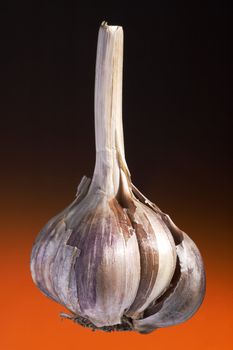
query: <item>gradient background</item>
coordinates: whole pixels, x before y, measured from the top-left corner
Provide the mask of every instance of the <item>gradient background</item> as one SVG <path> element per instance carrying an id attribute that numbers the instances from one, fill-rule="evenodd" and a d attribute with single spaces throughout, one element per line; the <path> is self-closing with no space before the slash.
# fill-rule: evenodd
<path id="1" fill-rule="evenodd" d="M 1 100 L 1 245 L 0 264 L 1 288 L 0 349 L 5 350 L 34 349 L 38 350 L 83 349 L 143 349 L 233 349 L 232 330 L 232 238 L 231 229 L 232 199 L 230 152 L 230 91 L 229 87 L 230 65 L 230 10 L 222 1 L 209 3 L 188 2 L 188 6 L 158 1 L 153 9 L 145 0 L 138 5 L 93 3 L 82 4 L 77 1 L 50 4 L 18 1 L 16 5 L 12 1 L 1 10 L 1 81 L 2 85 Z M 87 330 L 67 320 L 61 320 L 58 315 L 64 308 L 43 296 L 32 282 L 29 269 L 30 252 L 35 237 L 45 223 L 73 200 L 78 183 L 83 175 L 92 176 L 95 158 L 93 110 L 95 55 L 98 28 L 103 19 L 109 23 L 123 25 L 125 34 L 123 111 L 126 154 L 133 181 L 140 190 L 172 217 L 176 224 L 186 231 L 199 247 L 205 263 L 207 276 L 207 289 L 205 301 L 197 314 L 186 323 L 146 335 L 131 333 L 119 333 L 109 334 Z"/>

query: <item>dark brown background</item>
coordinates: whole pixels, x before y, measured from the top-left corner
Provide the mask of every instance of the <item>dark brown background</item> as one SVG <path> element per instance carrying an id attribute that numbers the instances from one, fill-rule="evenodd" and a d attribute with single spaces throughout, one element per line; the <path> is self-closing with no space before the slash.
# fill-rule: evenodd
<path id="1" fill-rule="evenodd" d="M 232 195 L 231 173 L 230 92 L 231 65 L 230 54 L 230 8 L 223 2 L 198 2 L 179 5 L 171 1 L 166 3 L 159 0 L 153 8 L 147 3 L 142 1 L 139 5 L 81 2 L 50 2 L 10 2 L 1 11 L 1 111 L 1 239 L 2 309 L 2 349 L 62 349 L 84 344 L 86 348 L 122 348 L 132 346 L 136 349 L 157 345 L 167 349 L 172 345 L 173 349 L 229 349 L 233 340 L 230 332 L 232 318 L 229 312 L 232 304 L 231 253 L 232 237 L 231 233 Z M 125 35 L 123 111 L 126 155 L 132 178 L 136 186 L 173 218 L 175 222 L 193 238 L 200 248 L 207 269 L 207 294 L 201 310 L 188 322 L 179 326 L 159 331 L 145 337 L 135 334 L 109 334 L 94 333 L 68 322 L 61 322 L 57 315 L 62 308 L 44 297 L 32 284 L 29 268 L 30 250 L 36 235 L 47 221 L 71 202 L 82 175 L 92 175 L 95 160 L 93 109 L 95 57 L 98 27 L 103 20 L 123 26 Z"/>

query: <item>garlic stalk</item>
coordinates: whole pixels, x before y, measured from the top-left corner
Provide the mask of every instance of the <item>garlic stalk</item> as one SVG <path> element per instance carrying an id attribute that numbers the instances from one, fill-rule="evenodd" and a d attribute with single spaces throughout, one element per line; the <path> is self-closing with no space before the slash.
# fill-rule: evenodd
<path id="1" fill-rule="evenodd" d="M 97 53 L 95 89 L 95 115 L 96 163 L 92 180 L 84 177 L 79 185 L 76 198 L 63 212 L 52 218 L 42 230 L 36 240 L 31 253 L 31 269 L 33 280 L 44 294 L 66 307 L 71 313 L 62 315 L 88 327 L 105 330 L 135 330 L 142 333 L 148 333 L 158 328 L 173 325 L 184 321 L 192 316 L 201 304 L 205 291 L 205 277 L 202 260 L 199 251 L 191 239 L 173 223 L 169 216 L 163 213 L 156 205 L 151 202 L 132 184 L 125 158 L 122 121 L 122 76 L 123 54 L 123 29 L 118 26 L 109 26 L 104 21 L 99 30 Z"/>

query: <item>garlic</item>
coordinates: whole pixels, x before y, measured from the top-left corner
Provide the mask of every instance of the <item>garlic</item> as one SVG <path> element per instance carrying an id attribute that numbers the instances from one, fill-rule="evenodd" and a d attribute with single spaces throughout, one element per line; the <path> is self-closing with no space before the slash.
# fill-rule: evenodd
<path id="1" fill-rule="evenodd" d="M 194 314 L 202 302 L 205 291 L 205 276 L 201 256 L 193 241 L 173 223 L 169 216 L 163 213 L 156 205 L 151 202 L 132 184 L 130 175 L 125 159 L 122 120 L 122 75 L 123 53 L 123 29 L 118 26 L 109 26 L 104 21 L 99 29 L 96 69 L 95 92 L 96 163 L 92 180 L 84 177 L 79 185 L 76 198 L 65 210 L 50 220 L 40 233 L 33 247 L 31 258 L 31 269 L 33 280 L 44 294 L 66 307 L 71 313 L 62 315 L 88 327 L 105 330 L 135 330 L 142 333 L 148 333 L 158 328 L 173 325 L 184 321 Z"/>

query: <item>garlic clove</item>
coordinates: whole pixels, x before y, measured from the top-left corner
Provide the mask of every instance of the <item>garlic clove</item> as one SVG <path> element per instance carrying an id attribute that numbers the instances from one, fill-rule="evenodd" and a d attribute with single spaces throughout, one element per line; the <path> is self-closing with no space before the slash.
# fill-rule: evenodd
<path id="1" fill-rule="evenodd" d="M 176 270 L 170 286 L 166 292 L 150 306 L 146 309 L 142 319 L 134 320 L 133 323 L 136 331 L 143 333 L 149 333 L 158 328 L 172 326 L 183 322 L 192 317 L 202 303 L 205 292 L 205 274 L 202 259 L 199 251 L 193 241 L 172 222 L 171 219 L 167 216 L 166 220 L 169 220 L 169 224 L 174 234 L 181 239 L 180 243 L 176 245 L 177 257 L 178 257 Z"/>
<path id="2" fill-rule="evenodd" d="M 174 241 L 170 232 L 164 224 L 159 215 L 143 204 L 138 201 L 134 201 L 135 207 L 135 214 L 130 214 L 134 219 L 134 225 L 137 236 L 141 260 L 141 278 L 139 287 L 136 298 L 130 308 L 126 313 L 126 315 L 136 319 L 139 316 L 141 312 L 145 310 L 152 301 L 160 296 L 165 291 L 171 280 L 176 266 L 176 251 Z"/>
<path id="3" fill-rule="evenodd" d="M 135 231 L 132 227 L 128 217 L 118 203 L 116 199 L 110 199 L 104 193 L 100 192 L 99 196 L 99 200 L 95 208 L 84 216 L 79 224 L 73 227 L 73 231 L 67 244 L 73 247 L 77 247 L 80 253 L 75 264 L 75 271 L 77 287 L 77 297 L 81 311 L 80 315 L 90 320 L 95 326 L 99 327 L 117 324 L 121 323 L 121 319 L 125 309 L 129 308 L 135 298 L 139 283 L 140 277 L 140 259 Z"/>
<path id="4" fill-rule="evenodd" d="M 121 169 L 120 176 L 120 185 L 117 198 L 122 207 L 125 207 L 125 210 L 136 232 L 138 244 L 138 248 L 140 255 L 141 278 L 136 297 L 133 303 L 125 313 L 129 317 L 134 318 L 138 318 L 142 312 L 146 309 L 151 302 L 165 291 L 171 280 L 176 266 L 176 252 L 174 240 L 169 230 L 159 215 L 138 200 L 133 194 L 131 180 L 129 185 L 126 174 Z"/>

